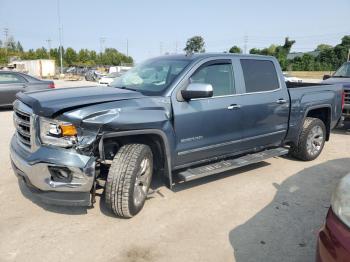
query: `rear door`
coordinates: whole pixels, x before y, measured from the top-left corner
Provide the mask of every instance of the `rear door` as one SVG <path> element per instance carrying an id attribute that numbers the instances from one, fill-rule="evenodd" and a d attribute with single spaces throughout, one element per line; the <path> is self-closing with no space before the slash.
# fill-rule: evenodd
<path id="1" fill-rule="evenodd" d="M 9 105 L 13 103 L 13 102 L 16 98 L 16 94 L 19 92 L 23 92 L 25 89 L 27 81 L 21 76 L 17 75 L 16 73 L 6 72 L 0 72 L 0 105 Z"/>
<path id="2" fill-rule="evenodd" d="M 278 63 L 272 60 L 268 60 L 261 58 L 240 58 L 240 65 L 242 77 L 242 86 L 244 86 L 244 92 L 241 96 L 239 103 L 243 119 L 241 127 L 243 132 L 244 149 L 260 149 L 267 146 L 278 145 L 283 141 L 288 128 L 289 108 L 290 100 L 288 92 L 283 80 L 278 77 L 276 68 L 279 68 Z"/>

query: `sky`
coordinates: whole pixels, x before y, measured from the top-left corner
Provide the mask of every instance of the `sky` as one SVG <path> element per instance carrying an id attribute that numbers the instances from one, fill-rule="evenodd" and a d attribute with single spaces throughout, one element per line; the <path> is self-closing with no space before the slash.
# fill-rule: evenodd
<path id="1" fill-rule="evenodd" d="M 128 53 L 138 62 L 151 57 L 166 53 L 182 53 L 187 39 L 197 34 L 204 38 L 206 45 L 206 50 L 210 52 L 220 52 L 227 51 L 232 45 L 237 45 L 244 49 L 246 39 L 246 49 L 267 47 L 271 44 L 283 44 L 286 35 L 297 42 L 291 51 L 311 51 L 320 43 L 335 45 L 339 43 L 343 35 L 350 34 L 350 0 L 296 0 L 292 1 L 270 0 L 261 1 L 257 0 L 218 0 L 212 1 L 206 0 L 196 1 L 174 0 L 170 1 L 154 0 L 141 1 L 131 0 L 126 1 L 108 0 L 89 1 L 77 0 L 59 0 L 63 38 L 63 47 L 86 48 L 98 51 L 106 47 L 112 47 L 126 54 L 128 42 Z M 0 39 L 5 40 L 4 28 L 9 28 L 9 34 L 22 43 L 25 50 L 32 48 L 48 47 L 47 39 L 51 39 L 51 46 L 56 48 L 59 44 L 58 0 L 0 0 Z"/>

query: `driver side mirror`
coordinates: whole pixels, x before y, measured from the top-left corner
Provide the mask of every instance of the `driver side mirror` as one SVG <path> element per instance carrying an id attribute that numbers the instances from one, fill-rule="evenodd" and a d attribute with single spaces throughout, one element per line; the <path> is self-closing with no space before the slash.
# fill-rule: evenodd
<path id="1" fill-rule="evenodd" d="M 323 76 L 323 80 L 329 79 L 331 76 L 327 74 Z"/>
<path id="2" fill-rule="evenodd" d="M 199 98 L 205 98 L 212 97 L 213 95 L 213 88 L 211 84 L 199 83 L 190 83 L 185 90 L 181 90 L 181 94 L 184 99 L 184 100 L 188 101 L 192 99 Z"/>

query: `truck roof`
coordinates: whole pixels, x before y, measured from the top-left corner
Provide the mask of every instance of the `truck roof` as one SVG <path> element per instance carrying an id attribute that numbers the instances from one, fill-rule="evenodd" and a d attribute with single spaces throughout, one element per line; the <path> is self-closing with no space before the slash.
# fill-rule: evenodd
<path id="1" fill-rule="evenodd" d="M 190 60 L 192 61 L 206 58 L 215 57 L 220 57 L 220 56 L 224 57 L 233 56 L 231 57 L 253 58 L 251 57 L 262 58 L 271 59 L 274 57 L 270 56 L 263 55 L 247 54 L 227 53 L 195 53 L 191 54 L 176 54 L 159 56 L 154 58 L 155 59 L 173 59 Z"/>

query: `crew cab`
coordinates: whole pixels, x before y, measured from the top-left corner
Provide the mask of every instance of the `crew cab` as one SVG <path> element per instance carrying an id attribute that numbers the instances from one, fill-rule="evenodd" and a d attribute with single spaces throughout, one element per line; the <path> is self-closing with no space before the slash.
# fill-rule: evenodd
<path id="1" fill-rule="evenodd" d="M 54 204 L 73 205 L 91 205 L 95 200 L 96 189 L 104 189 L 106 205 L 117 215 L 123 217 L 133 217 L 143 208 L 153 176 L 159 175 L 170 189 L 180 181 L 188 181 L 290 153 L 294 157 L 307 162 L 318 157 L 330 135 L 330 130 L 336 126 L 341 117 L 342 105 L 342 85 L 296 83 L 285 83 L 281 69 L 275 57 L 237 54 L 191 54 L 160 57 L 148 60 L 125 73 L 110 87 L 65 88 L 61 90 L 20 93 L 14 103 L 14 122 L 17 130 L 11 141 L 10 152 L 15 174 L 43 201 Z"/>

